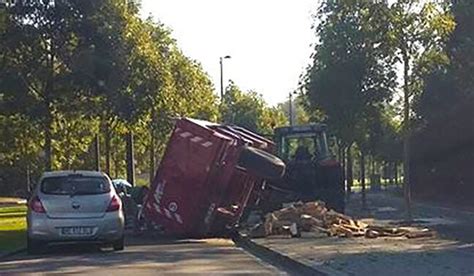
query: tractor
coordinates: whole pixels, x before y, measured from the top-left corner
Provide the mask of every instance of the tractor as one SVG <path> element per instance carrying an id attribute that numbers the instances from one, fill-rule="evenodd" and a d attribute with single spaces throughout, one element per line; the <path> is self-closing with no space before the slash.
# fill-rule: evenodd
<path id="1" fill-rule="evenodd" d="M 328 207 L 342 213 L 345 207 L 345 192 L 341 165 L 335 158 L 331 152 L 328 142 L 325 124 L 307 124 L 309 125 L 290 126 L 280 127 L 275 129 L 273 138 L 276 145 L 276 155 L 282 159 L 286 164 L 286 173 L 282 179 L 270 182 L 266 182 L 260 193 L 258 204 L 263 211 L 268 212 L 282 207 L 284 203 L 290 202 L 301 201 L 305 202 L 309 201 L 320 200 L 324 201 Z"/>

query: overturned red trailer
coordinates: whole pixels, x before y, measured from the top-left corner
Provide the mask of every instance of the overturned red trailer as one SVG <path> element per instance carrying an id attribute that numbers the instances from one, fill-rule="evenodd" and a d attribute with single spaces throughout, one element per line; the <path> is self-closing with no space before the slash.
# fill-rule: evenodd
<path id="1" fill-rule="evenodd" d="M 271 154 L 275 148 L 273 142 L 241 127 L 224 125 L 198 120 L 185 118 L 177 120 L 163 157 L 144 205 L 143 215 L 151 227 L 160 231 L 165 235 L 192 237 L 214 236 L 224 234 L 238 223 L 250 198 L 255 198 L 253 194 L 260 189 L 266 180 L 278 179 L 284 174 L 285 166 L 281 160 Z"/>

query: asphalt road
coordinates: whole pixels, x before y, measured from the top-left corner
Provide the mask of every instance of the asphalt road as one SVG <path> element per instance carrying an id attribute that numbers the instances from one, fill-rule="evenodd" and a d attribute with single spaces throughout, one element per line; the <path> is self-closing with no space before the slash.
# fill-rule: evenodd
<path id="1" fill-rule="evenodd" d="M 223 239 L 189 240 L 159 240 L 148 238 L 129 238 L 125 250 L 120 252 L 115 252 L 111 249 L 88 245 L 81 246 L 73 245 L 64 245 L 51 248 L 43 254 L 34 256 L 29 256 L 24 253 L 19 254 L 8 259 L 0 261 L 0 275 L 52 275 L 56 274 L 121 275 L 135 276 L 142 275 L 183 274 L 235 274 L 268 275 L 283 274 L 274 267 L 263 262 L 234 245 L 231 240 Z"/>

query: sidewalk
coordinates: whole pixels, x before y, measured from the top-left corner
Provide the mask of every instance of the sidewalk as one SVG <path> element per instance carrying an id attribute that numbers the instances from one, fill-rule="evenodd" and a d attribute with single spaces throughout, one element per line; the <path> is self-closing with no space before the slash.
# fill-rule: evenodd
<path id="1" fill-rule="evenodd" d="M 474 265 L 472 261 L 474 257 L 474 235 L 474 213 L 416 203 L 413 207 L 414 218 L 420 224 L 438 231 L 439 235 L 435 238 L 408 239 L 404 238 L 380 238 L 376 239 L 356 238 L 331 238 L 315 233 L 303 233 L 302 238 L 293 238 L 273 237 L 251 240 L 256 246 L 260 246 L 305 265 L 317 272 L 329 275 L 359 275 L 363 274 L 384 275 L 459 275 L 474 274 Z M 367 195 L 369 210 L 369 216 L 377 222 L 385 223 L 394 220 L 404 220 L 403 200 L 387 193 L 371 193 Z M 347 207 L 347 214 L 359 218 L 367 218 L 367 212 L 361 212 L 360 195 L 352 195 Z"/>

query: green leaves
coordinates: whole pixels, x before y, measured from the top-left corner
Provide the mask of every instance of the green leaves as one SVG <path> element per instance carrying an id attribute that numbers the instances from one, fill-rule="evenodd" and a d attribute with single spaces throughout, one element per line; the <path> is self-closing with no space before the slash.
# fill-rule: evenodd
<path id="1" fill-rule="evenodd" d="M 238 86 L 231 82 L 226 88 L 223 103 L 221 108 L 222 120 L 226 123 L 238 125 L 259 133 L 268 134 L 272 134 L 275 127 L 281 126 L 287 124 L 287 118 L 281 110 L 282 109 L 267 106 L 261 95 L 254 91 L 242 92 Z"/>
<path id="2" fill-rule="evenodd" d="M 410 113 L 410 102 L 414 96 L 418 98 L 424 86 L 424 76 L 430 72 L 442 70 L 449 64 L 448 56 L 444 51 L 447 40 L 455 25 L 453 17 L 447 9 L 447 5 L 440 4 L 429 1 L 409 0 L 399 0 L 389 5 L 383 2 L 371 3 L 367 1 L 324 1 L 316 17 L 321 21 L 315 30 L 320 42 L 316 45 L 312 65 L 307 72 L 304 84 L 305 94 L 310 103 L 309 107 L 313 110 L 323 111 L 330 126 L 338 137 L 348 145 L 355 140 L 360 148 L 367 152 L 387 153 L 390 144 L 399 146 L 399 140 L 394 138 L 398 133 L 400 121 L 386 119 L 388 113 L 394 118 L 399 118 L 392 111 L 399 111 L 401 105 L 405 108 L 405 115 Z M 403 105 L 398 101 L 394 101 L 397 97 L 396 91 L 401 87 L 397 82 L 397 71 L 400 71 L 400 65 L 404 65 L 404 80 L 403 87 L 408 99 Z M 407 123 L 411 117 L 405 117 Z"/>
<path id="3" fill-rule="evenodd" d="M 158 157 L 161 153 L 170 127 L 171 118 L 177 116 L 188 116 L 215 121 L 219 116 L 218 104 L 209 77 L 198 63 L 188 57 L 180 50 L 169 29 L 150 18 L 145 20 L 139 17 L 139 6 L 134 2 L 122 0 L 82 1 L 61 1 L 54 5 L 32 0 L 22 8 L 0 11 L 0 100 L 2 132 L 1 137 L 9 134 L 8 124 L 13 127 L 10 133 L 28 141 L 32 154 L 27 156 L 22 152 L 25 147 L 19 145 L 13 140 L 1 139 L 0 148 L 9 149 L 0 158 L 0 165 L 17 166 L 34 160 L 43 162 L 47 168 L 51 158 L 52 169 L 92 168 L 92 143 L 96 134 L 100 132 L 102 142 L 111 145 L 112 169 L 118 174 L 122 174 L 125 145 L 122 136 L 132 129 L 135 134 L 138 173 L 147 169 L 146 150 L 156 145 Z M 37 134 L 27 137 L 22 132 L 36 126 Z"/>
<path id="4" fill-rule="evenodd" d="M 392 63 L 394 62 L 393 51 L 389 43 L 391 34 L 388 22 L 388 6 L 382 3 L 374 4 L 362 1 L 329 1 L 323 2 L 319 17 L 324 19 L 315 31 L 320 40 L 315 49 L 313 63 L 306 75 L 304 87 L 312 109 L 321 111 L 325 114 L 328 123 L 337 136 L 347 144 L 351 144 L 355 140 L 365 139 L 364 133 L 368 130 L 363 118 L 373 116 L 373 112 L 382 103 L 390 101 L 395 84 L 396 76 Z"/>

